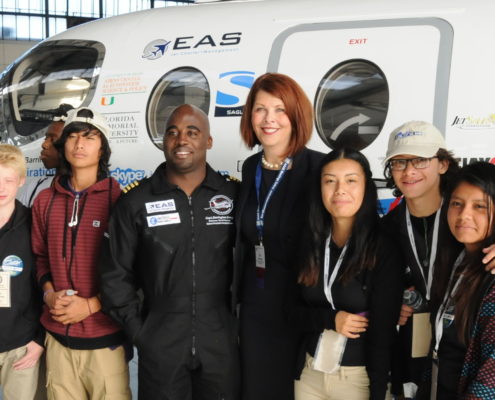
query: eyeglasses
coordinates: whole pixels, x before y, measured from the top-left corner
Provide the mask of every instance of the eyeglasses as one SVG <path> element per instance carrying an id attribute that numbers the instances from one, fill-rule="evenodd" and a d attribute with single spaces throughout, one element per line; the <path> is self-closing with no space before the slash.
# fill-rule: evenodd
<path id="1" fill-rule="evenodd" d="M 406 169 L 409 162 L 416 169 L 423 169 L 428 168 L 432 159 L 439 157 L 435 156 L 432 157 L 428 158 L 421 157 L 408 159 L 392 159 L 388 161 L 388 166 L 391 170 L 396 171 L 402 171 Z"/>

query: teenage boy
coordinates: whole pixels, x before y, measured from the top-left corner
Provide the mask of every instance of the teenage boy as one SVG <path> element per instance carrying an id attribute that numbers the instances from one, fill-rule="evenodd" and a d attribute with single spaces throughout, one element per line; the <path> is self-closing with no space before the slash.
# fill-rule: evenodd
<path id="1" fill-rule="evenodd" d="M 233 207 L 238 186 L 212 170 L 206 161 L 206 152 L 212 145 L 207 115 L 198 108 L 190 105 L 182 105 L 175 109 L 167 121 L 163 144 L 166 162 L 161 164 L 150 178 L 130 186 L 116 206 L 110 222 L 109 233 L 102 254 L 102 301 L 105 307 L 124 327 L 139 350 L 139 400 L 237 400 L 239 393 L 239 373 L 236 322 L 229 310 L 229 289 L 232 279 L 233 235 Z"/>
<path id="2" fill-rule="evenodd" d="M 417 394 L 417 399 L 428 399 L 430 394 L 427 384 L 431 360 L 425 353 L 421 354 L 419 348 L 429 349 L 430 328 L 427 314 L 420 316 L 418 312 L 425 313 L 430 312 L 442 295 L 442 290 L 439 286 L 441 272 L 434 269 L 440 257 L 449 254 L 457 255 L 461 248 L 450 232 L 446 219 L 447 204 L 442 200 L 448 192 L 449 187 L 459 170 L 458 163 L 447 149 L 443 134 L 431 123 L 420 121 L 411 121 L 400 126 L 390 134 L 385 162 L 385 174 L 389 187 L 393 188 L 396 196 L 402 195 L 404 199 L 398 206 L 384 217 L 384 223 L 398 241 L 407 262 L 405 270 L 407 286 L 406 290 L 415 290 L 422 297 L 422 306 L 416 311 L 406 304 L 402 306 L 399 323 L 400 327 L 399 338 L 400 344 L 395 356 L 395 367 L 393 372 L 394 388 L 395 394 L 401 394 L 402 388 L 400 383 L 412 382 L 421 387 Z M 492 260 L 495 255 L 495 246 L 490 247 L 485 261 Z"/>
<path id="3" fill-rule="evenodd" d="M 68 104 L 61 104 L 58 108 L 52 111 L 53 119 L 47 128 L 44 140 L 41 147 L 40 158 L 47 171 L 45 176 L 27 183 L 18 191 L 17 198 L 22 204 L 29 208 L 32 207 L 35 197 L 43 190 L 50 187 L 52 183 L 59 165 L 59 156 L 54 144 L 60 137 L 62 133 L 67 115 L 67 112 L 74 108 Z"/>
<path id="4" fill-rule="evenodd" d="M 59 174 L 51 188 L 42 191 L 35 200 L 33 208 L 33 249 L 36 256 L 37 276 L 44 293 L 44 307 L 41 321 L 47 332 L 46 344 L 47 356 L 47 383 L 49 399 L 65 400 L 98 399 L 130 399 L 128 368 L 123 349 L 124 335 L 120 328 L 112 319 L 101 312 L 98 289 L 97 264 L 104 232 L 107 228 L 110 211 L 120 192 L 119 184 L 112 178 L 108 178 L 110 150 L 108 139 L 109 129 L 103 116 L 88 108 L 80 108 L 69 113 L 62 135 L 56 146 L 60 154 Z"/>
<path id="5" fill-rule="evenodd" d="M 6 144 L 0 144 L 0 258 L 1 262 L 0 273 L 0 381 L 5 399 L 18 399 L 33 400 L 37 389 L 39 364 L 39 359 L 43 351 L 43 333 L 39 320 L 41 308 L 41 294 L 36 284 L 34 260 L 31 249 L 30 229 L 31 221 L 29 210 L 16 200 L 17 191 L 24 184 L 26 173 L 26 166 L 23 154 L 17 147 Z"/>

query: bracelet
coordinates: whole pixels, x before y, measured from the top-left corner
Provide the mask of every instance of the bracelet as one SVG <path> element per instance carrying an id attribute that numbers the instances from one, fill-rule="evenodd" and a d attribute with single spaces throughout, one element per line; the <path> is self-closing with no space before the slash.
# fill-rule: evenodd
<path id="1" fill-rule="evenodd" d="M 43 298 L 43 302 L 46 302 L 46 296 L 50 293 L 54 293 L 54 290 L 53 289 L 49 289 L 45 291 L 44 290 Z"/>
<path id="2" fill-rule="evenodd" d="M 89 315 L 92 315 L 92 311 L 90 307 L 89 299 L 87 297 L 86 301 L 87 300 L 88 309 L 89 311 Z"/>

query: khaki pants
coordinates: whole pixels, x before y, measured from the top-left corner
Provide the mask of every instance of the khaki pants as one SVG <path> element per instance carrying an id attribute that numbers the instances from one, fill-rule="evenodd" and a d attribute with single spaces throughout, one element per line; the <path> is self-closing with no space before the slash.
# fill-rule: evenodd
<path id="1" fill-rule="evenodd" d="M 313 358 L 308 355 L 306 360 L 306 364 L 303 370 L 299 381 L 295 380 L 295 400 L 368 400 L 370 395 L 369 380 L 365 366 L 349 367 L 342 367 L 335 373 L 329 374 L 314 370 L 312 367 Z"/>
<path id="2" fill-rule="evenodd" d="M 47 333 L 46 343 L 47 381 L 48 400 L 81 400 L 85 399 L 98 400 L 131 400 L 131 393 L 129 387 L 129 377 L 128 366 L 125 360 L 124 349 L 122 345 L 114 350 L 107 348 L 92 350 L 76 350 L 65 347 Z"/>
<path id="3" fill-rule="evenodd" d="M 23 346 L 6 352 L 0 353 L 0 383 L 3 389 L 4 400 L 33 400 L 36 393 L 38 381 L 39 361 L 34 367 L 21 370 L 14 370 L 12 366 L 13 363 L 23 357 L 26 353 L 26 346 Z"/>

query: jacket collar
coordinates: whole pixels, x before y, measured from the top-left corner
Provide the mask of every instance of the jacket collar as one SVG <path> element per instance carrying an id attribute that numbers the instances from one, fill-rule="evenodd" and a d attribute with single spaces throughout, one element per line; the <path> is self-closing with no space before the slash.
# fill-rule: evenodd
<path id="1" fill-rule="evenodd" d="M 110 189 L 110 184 L 109 180 L 112 180 L 111 185 L 119 187 L 119 183 L 112 177 L 108 177 L 97 182 L 85 190 L 88 193 L 107 191 Z M 56 192 L 72 196 L 74 196 L 73 192 L 67 189 L 61 184 L 60 180 L 65 177 L 57 176 L 53 185 Z"/>
<path id="2" fill-rule="evenodd" d="M 178 189 L 177 185 L 171 183 L 167 180 L 166 175 L 166 162 L 159 165 L 153 174 L 151 178 L 152 192 L 155 194 L 161 194 L 169 192 Z M 200 186 L 205 186 L 217 191 L 219 190 L 221 186 L 225 181 L 223 177 L 212 169 L 208 163 L 206 165 L 206 175 Z"/>

